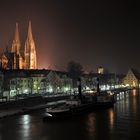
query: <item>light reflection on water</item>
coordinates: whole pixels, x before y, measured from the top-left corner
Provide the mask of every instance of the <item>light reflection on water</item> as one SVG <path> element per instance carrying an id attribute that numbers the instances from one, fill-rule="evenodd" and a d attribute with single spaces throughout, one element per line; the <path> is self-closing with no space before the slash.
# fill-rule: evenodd
<path id="1" fill-rule="evenodd" d="M 30 115 L 24 115 L 22 116 L 21 116 L 20 120 L 19 120 L 21 124 L 21 130 L 22 128 L 21 135 L 23 135 L 23 137 L 29 137 L 31 132 L 30 133 L 31 127 L 30 120 L 31 122 L 30 118 L 31 119 Z"/>
<path id="2" fill-rule="evenodd" d="M 89 133 L 90 138 L 91 137 L 94 136 L 95 132 L 95 128 L 96 118 L 94 113 L 90 113 L 92 114 L 89 114 L 87 122 L 87 130 Z"/>
<path id="3" fill-rule="evenodd" d="M 136 96 L 137 95 L 136 90 L 137 89 L 133 89 L 132 92 L 133 96 Z"/>
<path id="4" fill-rule="evenodd" d="M 109 109 L 109 124 L 111 131 L 114 125 L 114 110 L 113 109 Z"/>
<path id="5" fill-rule="evenodd" d="M 112 108 L 104 111 L 100 111 L 91 113 L 88 115 L 86 125 L 87 123 L 87 131 L 90 138 L 99 139 L 103 139 L 101 138 L 108 139 L 110 138 L 109 134 L 110 134 L 114 126 L 114 111 Z M 103 133 L 100 133 L 101 132 Z"/>
<path id="6" fill-rule="evenodd" d="M 121 140 L 127 139 L 131 140 L 135 139 L 136 140 L 140 139 L 140 98 L 139 93 L 134 90 L 132 93 L 126 95 L 122 94 L 125 99 L 119 101 L 115 104 L 114 108 L 109 108 L 111 109 L 97 111 L 84 115 L 78 116 L 80 117 L 66 119 L 62 121 L 50 122 L 44 122 L 43 123 L 41 114 L 45 115 L 45 111 L 44 110 L 32 113 L 33 114 L 27 115 L 23 115 L 15 117 L 7 118 L 2 121 L 0 121 L 0 140 L 7 140 L 11 139 L 11 137 L 15 140 L 71 140 L 97 140 L 101 139 L 106 140 L 118 140 L 123 139 Z"/>
<path id="7" fill-rule="evenodd" d="M 138 95 L 136 91 L 136 90 L 135 88 L 132 92 L 132 93 L 134 97 L 132 99 L 132 104 L 133 112 L 136 113 L 137 109 L 137 99 Z"/>
<path id="8" fill-rule="evenodd" d="M 21 116 L 20 121 L 22 124 L 27 125 L 28 123 L 28 127 L 30 122 L 31 116 L 27 114 L 28 115 L 25 115 Z"/>

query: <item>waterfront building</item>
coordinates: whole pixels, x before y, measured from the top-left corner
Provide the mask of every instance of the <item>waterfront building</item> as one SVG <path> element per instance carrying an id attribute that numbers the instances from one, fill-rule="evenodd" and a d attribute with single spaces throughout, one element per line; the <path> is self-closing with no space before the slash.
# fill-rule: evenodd
<path id="1" fill-rule="evenodd" d="M 20 70 L 16 69 L 18 70 L 3 70 L 4 79 L 3 86 L 3 90 L 4 90 L 3 94 L 4 96 L 8 96 L 11 98 L 16 96 L 29 95 L 36 95 L 41 94 L 48 95 L 46 94 L 66 93 L 70 94 L 72 87 L 72 79 L 67 76 L 69 75 L 65 72 L 56 71 L 50 70 Z"/>
<path id="2" fill-rule="evenodd" d="M 40 89 L 40 84 L 43 78 L 42 76 L 36 75 L 37 76 L 23 77 L 18 77 L 10 79 L 10 96 L 12 97 L 17 95 L 19 96 L 23 94 L 25 95 L 26 94 L 30 94 L 30 95 L 34 94 L 38 94 Z"/>
<path id="3" fill-rule="evenodd" d="M 44 90 L 46 93 L 70 93 L 73 87 L 72 86 L 72 79 L 70 78 L 69 77 L 67 73 L 66 72 L 54 71 L 50 71 L 43 80 L 42 80 L 40 89 L 43 94 Z"/>
<path id="4" fill-rule="evenodd" d="M 123 81 L 124 85 L 130 87 L 135 88 L 139 86 L 140 77 L 140 73 L 136 70 L 134 69 L 130 69 L 126 75 Z"/>
<path id="5" fill-rule="evenodd" d="M 75 88 L 74 89 L 72 80 L 67 72 L 51 70 L 44 70 L 46 69 L 38 70 L 31 69 L 29 70 L 20 69 L 8 70 L 3 70 L 5 69 L 1 70 L 3 79 L 0 85 L 3 92 L 0 94 L 3 96 L 8 96 L 8 100 L 10 98 L 15 98 L 16 96 L 20 97 L 26 95 L 36 95 L 43 94 L 41 95 L 60 94 L 70 94 L 75 92 L 73 91 L 77 91 L 77 88 Z M 89 74 L 84 74 L 81 76 L 81 80 L 82 92 L 87 92 L 87 93 L 91 92 L 96 91 L 97 85 L 97 78 L 99 78 L 100 88 L 102 90 L 108 90 L 112 89 L 117 88 L 117 85 L 122 83 L 117 82 L 122 80 L 116 80 L 119 78 L 118 75 L 112 74 L 103 74 L 91 73 Z"/>
<path id="6" fill-rule="evenodd" d="M 81 77 L 81 79 L 82 91 L 85 92 L 95 91 L 97 86 L 97 78 L 99 74 L 95 73 L 91 73 L 89 74 L 83 74 Z"/>
<path id="7" fill-rule="evenodd" d="M 83 88 L 82 90 L 87 92 L 90 91 L 95 91 L 97 87 L 97 78 L 99 78 L 100 89 L 103 90 L 109 90 L 117 88 L 120 88 L 123 82 L 123 80 L 121 80 L 125 77 L 122 75 L 118 75 L 117 73 L 117 75 L 114 73 L 101 74 L 95 73 L 91 73 L 89 74 L 83 74 L 81 78 L 82 84 L 82 88 Z"/>

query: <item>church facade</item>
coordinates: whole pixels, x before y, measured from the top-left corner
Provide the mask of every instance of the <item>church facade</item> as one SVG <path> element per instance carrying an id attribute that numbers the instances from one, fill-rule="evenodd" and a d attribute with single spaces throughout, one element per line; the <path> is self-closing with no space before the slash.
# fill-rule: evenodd
<path id="1" fill-rule="evenodd" d="M 24 47 L 22 46 L 19 33 L 19 27 L 17 22 L 16 25 L 16 26 L 14 38 L 11 46 L 11 50 L 5 49 L 7 50 L 3 53 L 2 54 L 0 58 L 0 67 L 3 69 L 28 69 L 26 70 L 33 69 L 37 69 L 37 62 L 36 49 L 35 44 L 32 33 L 32 29 L 31 22 L 29 22 L 28 31 L 26 41 Z"/>

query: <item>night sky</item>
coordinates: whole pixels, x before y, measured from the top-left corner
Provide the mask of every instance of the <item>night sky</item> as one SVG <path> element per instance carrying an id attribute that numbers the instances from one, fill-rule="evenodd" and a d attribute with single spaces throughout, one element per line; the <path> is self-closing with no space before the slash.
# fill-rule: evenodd
<path id="1" fill-rule="evenodd" d="M 66 66 L 69 61 L 73 60 L 82 64 L 85 71 L 96 71 L 97 67 L 102 66 L 106 68 L 111 72 L 122 73 L 126 73 L 129 68 L 135 68 L 140 71 L 140 16 L 139 5 L 133 1 L 125 0 L 109 0 L 87 0 L 83 1 L 77 0 L 10 0 L 0 0 L 0 49 L 1 53 L 8 45 L 10 49 L 14 35 L 15 29 L 15 23 L 19 21 L 20 35 L 23 47 L 24 46 L 26 38 L 28 23 L 30 19 L 32 23 L 33 35 L 36 45 L 38 64 L 38 68 L 51 68 L 59 70 L 64 70 Z"/>

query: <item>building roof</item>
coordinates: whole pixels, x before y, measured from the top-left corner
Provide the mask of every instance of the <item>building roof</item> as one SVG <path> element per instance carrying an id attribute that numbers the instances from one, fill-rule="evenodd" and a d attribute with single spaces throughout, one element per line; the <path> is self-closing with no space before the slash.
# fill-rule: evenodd
<path id="1" fill-rule="evenodd" d="M 140 79 L 140 73 L 135 69 L 131 68 L 130 70 L 131 70 L 134 75 L 135 75 L 137 79 Z"/>
<path id="2" fill-rule="evenodd" d="M 3 69 L 0 71 L 2 71 L 4 75 L 6 75 L 10 77 L 21 77 L 30 76 L 28 77 L 33 76 L 47 76 L 50 72 L 54 72 L 55 73 L 61 77 L 63 77 L 65 74 L 68 78 L 69 77 L 67 72 L 62 71 L 58 71 L 45 69 L 32 69 L 28 70 L 22 69 L 12 69 L 14 70 L 10 69 L 9 70 L 7 69 Z"/>

